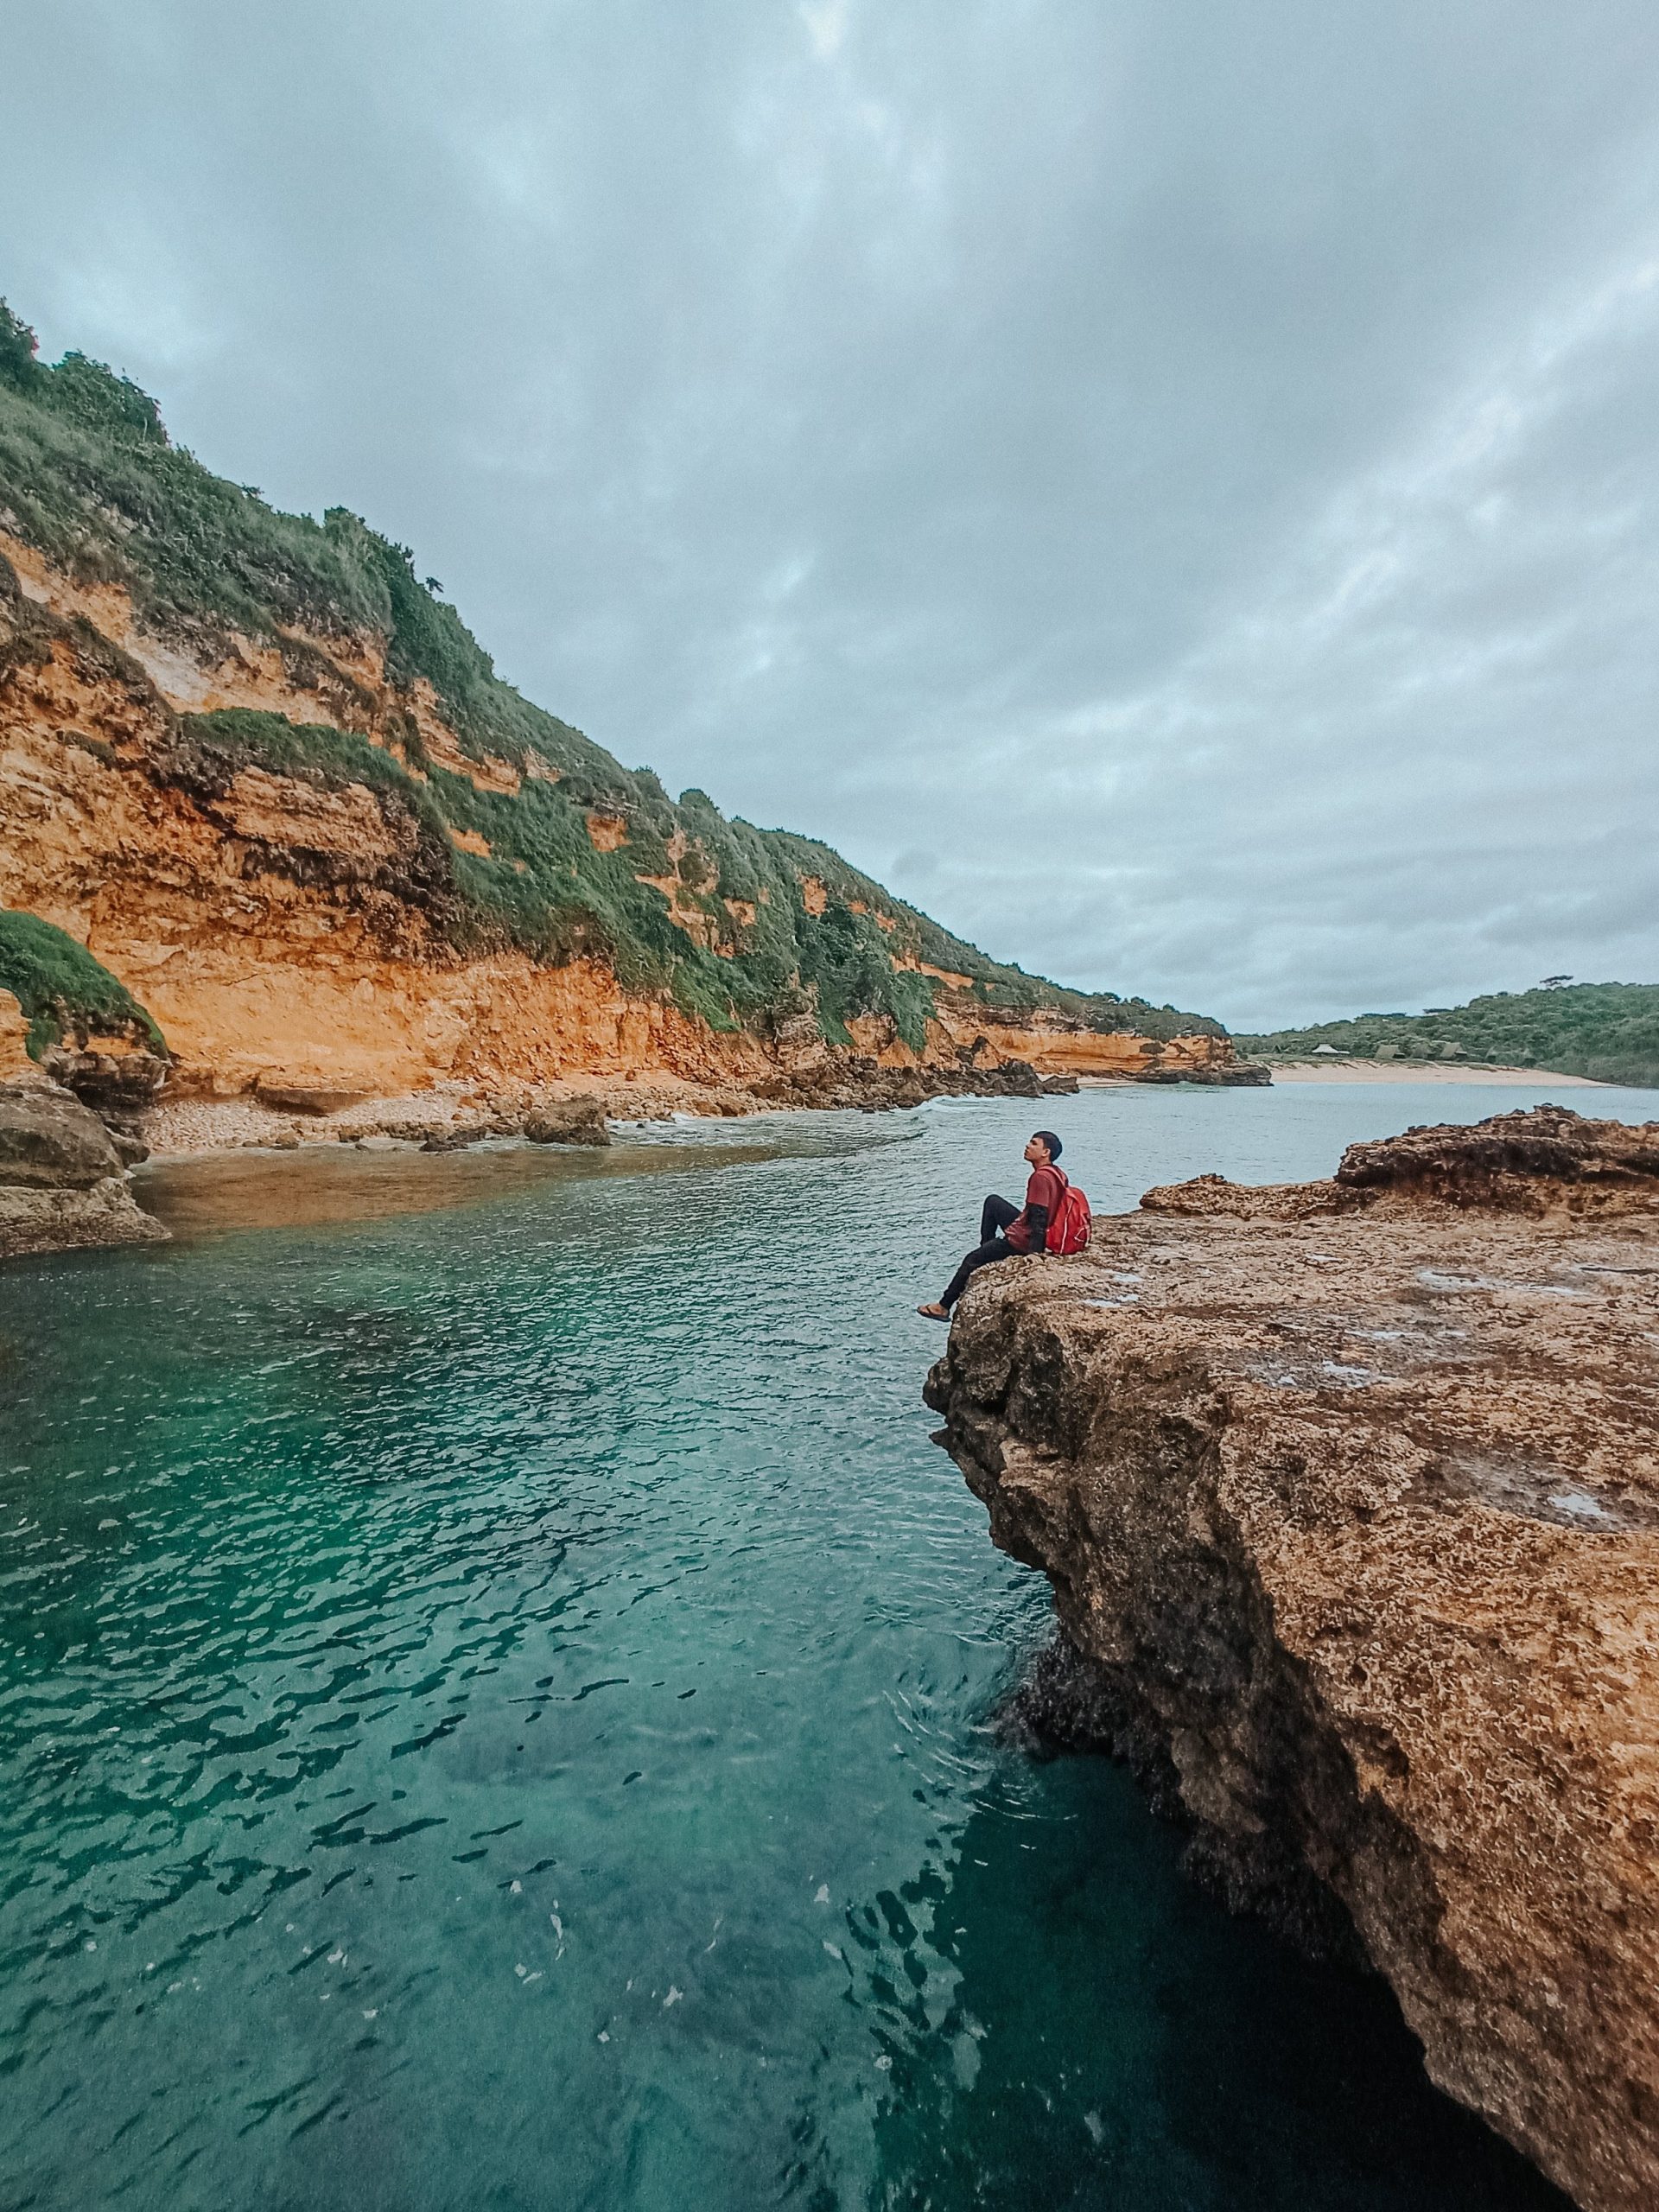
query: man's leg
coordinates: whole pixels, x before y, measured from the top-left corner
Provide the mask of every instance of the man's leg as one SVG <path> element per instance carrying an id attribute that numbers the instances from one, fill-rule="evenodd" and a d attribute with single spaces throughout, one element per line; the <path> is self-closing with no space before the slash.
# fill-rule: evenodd
<path id="1" fill-rule="evenodd" d="M 972 1274 L 981 1268 L 1016 1255 L 1012 1247 L 998 1235 L 988 1239 L 965 1256 L 939 1301 L 948 1313 L 963 1294 Z"/>
<path id="2" fill-rule="evenodd" d="M 936 1319 L 948 1316 L 976 1268 L 1016 1255 L 1000 1232 L 1016 1218 L 1020 1210 L 999 1195 L 988 1195 L 982 1211 L 982 1241 L 976 1249 L 966 1255 L 937 1306 L 918 1308 L 922 1313 Z"/>
<path id="3" fill-rule="evenodd" d="M 981 1245 L 989 1243 L 1017 1218 L 1020 1209 L 1004 1198 L 993 1194 L 986 1198 L 982 1211 L 981 1231 Z"/>

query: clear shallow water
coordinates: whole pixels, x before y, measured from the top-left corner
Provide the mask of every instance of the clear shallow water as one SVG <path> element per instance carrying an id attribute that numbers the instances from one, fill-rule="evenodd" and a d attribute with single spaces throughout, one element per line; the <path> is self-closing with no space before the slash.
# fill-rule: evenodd
<path id="1" fill-rule="evenodd" d="M 997 1554 L 917 1398 L 941 1334 L 912 1313 L 969 1239 L 984 1188 L 1014 1186 L 1033 1109 L 1016 1101 L 690 1131 L 645 1161 L 624 1152 L 566 1174 L 422 1187 L 444 1210 L 272 1229 L 211 1234 L 246 1198 L 200 1198 L 178 1245 L 16 1265 L 0 1275 L 0 2205 L 415 2212 L 415 2208 L 1077 2207 L 1353 2212 L 1559 2205 L 1520 2163 L 1422 2082 L 1413 2047 L 1381 1990 L 1306 1967 L 1192 1892 L 1122 1773 L 1092 1759 L 1034 1766 L 996 1744 L 986 1718 L 1047 1624 L 1046 1586 Z M 1523 1103 L 1513 1091 L 1329 1089 L 1257 1093 L 1100 1092 L 1044 1106 L 1097 1207 L 1203 1168 L 1264 1179 L 1325 1172 L 1351 1138 Z M 1651 1094 L 1575 1093 L 1566 1103 L 1646 1119 Z"/>

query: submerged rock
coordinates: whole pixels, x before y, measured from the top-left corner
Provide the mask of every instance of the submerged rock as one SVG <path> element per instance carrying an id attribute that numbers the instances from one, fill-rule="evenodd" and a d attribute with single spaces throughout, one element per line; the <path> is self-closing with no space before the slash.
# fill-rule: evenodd
<path id="1" fill-rule="evenodd" d="M 68 1094 L 40 1084 L 0 1085 L 0 1258 L 70 1248 L 165 1239 L 168 1231 L 135 1204 L 126 1181 L 123 1154 L 98 1117 Z"/>
<path id="2" fill-rule="evenodd" d="M 1126 1755 L 1190 1834 L 1190 1861 L 1234 1903 L 1258 1907 L 1318 1948 L 1353 1942 L 1392 1984 L 1435 2081 L 1488 2118 L 1592 2212 L 1637 2212 L 1659 2201 L 1659 1125 L 1635 1131 L 1548 1109 L 1352 1148 L 1332 1182 L 1255 1192 L 1212 1177 L 1148 1195 L 1140 1214 L 1098 1221 L 1086 1256 L 987 1269 L 967 1294 L 925 1395 L 1001 1547 L 1048 1574 L 1066 1645 L 1033 1688 L 1024 1718 L 1059 1741 L 1095 1740 Z"/>
<path id="3" fill-rule="evenodd" d="M 467 1148 L 483 1141 L 489 1133 L 481 1124 L 474 1123 L 453 1128 L 431 1129 L 421 1141 L 421 1149 L 426 1153 L 447 1153 Z"/>

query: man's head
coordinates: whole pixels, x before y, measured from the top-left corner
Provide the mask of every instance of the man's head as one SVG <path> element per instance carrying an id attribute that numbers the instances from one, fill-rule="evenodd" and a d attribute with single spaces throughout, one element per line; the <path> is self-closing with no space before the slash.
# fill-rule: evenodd
<path id="1" fill-rule="evenodd" d="M 1052 1131 L 1038 1131 L 1029 1140 L 1023 1156 L 1033 1167 L 1052 1165 L 1058 1159 L 1062 1149 L 1061 1140 Z"/>

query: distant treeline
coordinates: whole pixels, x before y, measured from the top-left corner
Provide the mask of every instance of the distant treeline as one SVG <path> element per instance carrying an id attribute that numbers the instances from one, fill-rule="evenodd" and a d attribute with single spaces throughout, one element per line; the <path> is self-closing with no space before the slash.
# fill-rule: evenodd
<path id="1" fill-rule="evenodd" d="M 1659 1087 L 1659 985 L 1606 983 L 1557 986 L 1479 997 L 1463 1006 L 1414 1014 L 1373 1012 L 1348 1020 L 1236 1039 L 1240 1052 L 1270 1058 L 1307 1057 L 1322 1046 L 1353 1057 L 1429 1060 L 1462 1060 L 1529 1067 L 1631 1085 Z"/>

